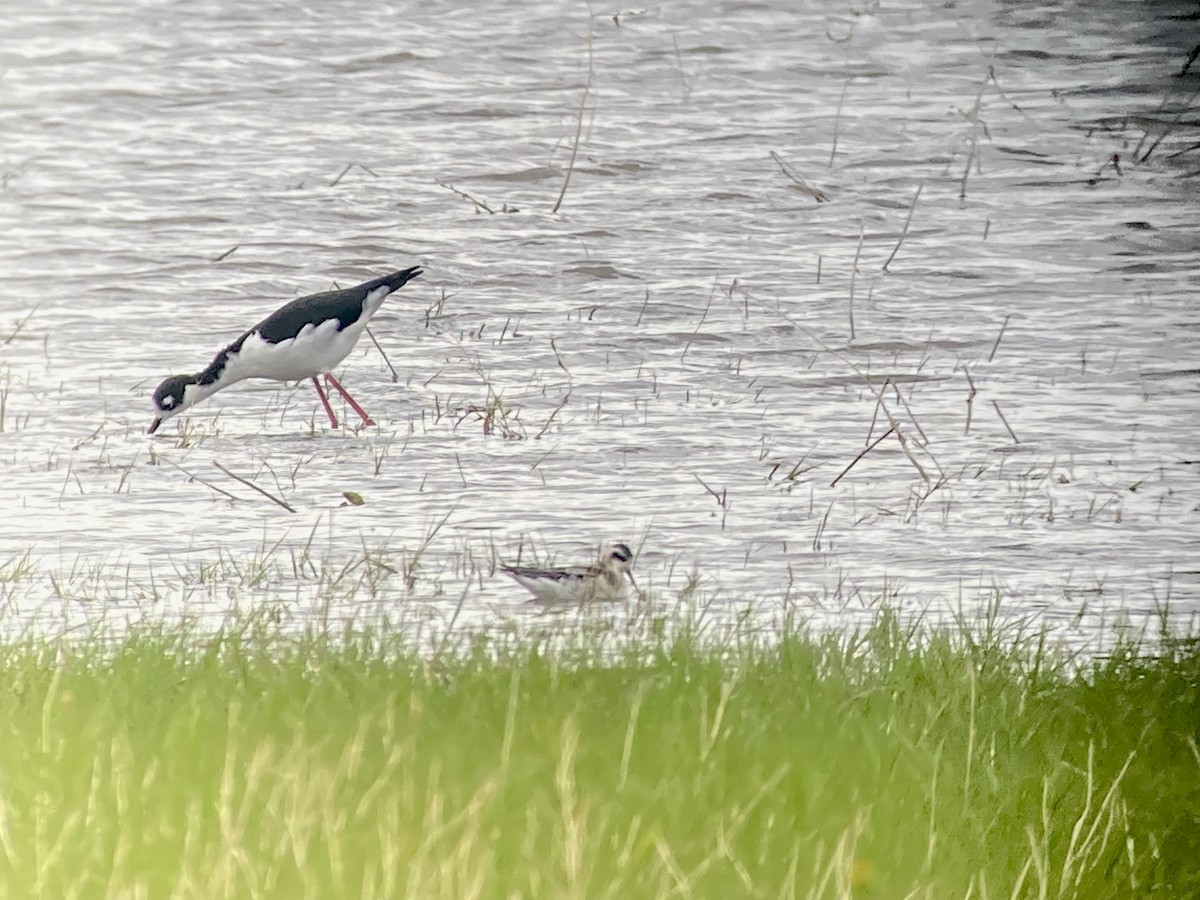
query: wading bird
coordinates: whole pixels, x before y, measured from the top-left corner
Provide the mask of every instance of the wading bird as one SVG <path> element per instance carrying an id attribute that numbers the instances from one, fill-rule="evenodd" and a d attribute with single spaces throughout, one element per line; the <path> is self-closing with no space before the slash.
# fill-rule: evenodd
<path id="1" fill-rule="evenodd" d="M 350 354 L 371 318 L 389 295 L 423 272 L 419 267 L 413 267 L 346 289 L 313 294 L 285 304 L 218 353 L 208 367 L 195 375 L 171 375 L 158 386 L 153 395 L 155 417 L 147 432 L 153 434 L 164 421 L 197 404 L 223 388 L 247 378 L 262 378 L 280 381 L 312 380 L 333 428 L 339 425 L 317 375 L 323 375 L 326 383 L 338 391 L 367 426 L 375 423 L 330 372 Z"/>
<path id="2" fill-rule="evenodd" d="M 637 588 L 631 570 L 632 551 L 625 543 L 616 543 L 610 553 L 597 564 L 585 567 L 551 568 L 503 565 L 500 569 L 534 594 L 534 602 L 549 604 L 581 604 L 619 600 L 624 596 L 626 578 Z"/>

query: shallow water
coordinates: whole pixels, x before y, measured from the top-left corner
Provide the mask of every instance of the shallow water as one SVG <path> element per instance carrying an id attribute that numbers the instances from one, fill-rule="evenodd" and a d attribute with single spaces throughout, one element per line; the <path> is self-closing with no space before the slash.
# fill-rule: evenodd
<path id="1" fill-rule="evenodd" d="M 1085 641 L 1105 624 L 1152 614 L 1165 601 L 1183 617 L 1200 611 L 1197 264 L 1200 237 L 1195 112 L 1183 115 L 1145 162 L 1138 161 L 1197 87 L 1196 67 L 1179 77 L 1195 34 L 1194 9 L 1183 3 L 1078 5 L 1053 16 L 1027 2 L 794 4 L 772 1 L 588 15 L 585 7 L 500 3 L 480 12 L 352 0 L 313 8 L 209 2 L 167 5 L 119 1 L 79 10 L 39 1 L 6 11 L 0 60 L 0 591 L 9 628 L 130 620 L 152 613 L 205 618 L 276 603 L 285 614 L 343 617 L 368 607 L 408 621 L 507 622 L 526 614 L 522 591 L 494 571 L 496 559 L 584 561 L 615 539 L 635 544 L 640 582 L 660 604 L 697 596 L 717 611 L 777 613 L 781 600 L 822 623 L 859 622 L 886 595 L 907 611 L 970 613 L 994 603 Z M 416 264 L 427 273 L 390 300 L 371 327 L 399 374 L 364 340 L 339 373 L 380 427 L 330 431 L 311 388 L 249 382 L 226 391 L 148 438 L 150 391 L 167 372 L 198 371 L 224 343 L 286 299 Z M 578 153 L 560 210 L 553 213 L 571 157 L 591 56 Z M 866 445 L 887 431 L 889 412 L 899 428 L 836 481 Z M 293 513 L 217 469 L 217 463 L 293 507 Z M 818 204 L 792 174 L 830 195 Z"/>

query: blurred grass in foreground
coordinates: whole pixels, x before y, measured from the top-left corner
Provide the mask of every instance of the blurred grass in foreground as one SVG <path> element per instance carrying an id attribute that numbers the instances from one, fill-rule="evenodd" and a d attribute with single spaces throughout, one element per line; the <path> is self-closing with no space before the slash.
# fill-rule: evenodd
<path id="1" fill-rule="evenodd" d="M 0 897 L 416 897 L 812 897 L 1179 897 L 1200 895 L 1200 641 L 1168 636 L 1154 651 L 1127 643 L 1099 662 L 1071 661 L 1037 639 L 986 629 L 905 629 L 885 613 L 874 628 L 852 636 L 811 636 L 796 628 L 767 641 L 744 634 L 716 644 L 685 624 L 672 636 L 654 630 L 616 644 L 594 636 L 489 639 L 424 658 L 388 635 L 278 634 L 265 623 L 244 623 L 214 635 L 145 627 L 121 638 L 62 642 L 33 638 L 0 645 Z"/>

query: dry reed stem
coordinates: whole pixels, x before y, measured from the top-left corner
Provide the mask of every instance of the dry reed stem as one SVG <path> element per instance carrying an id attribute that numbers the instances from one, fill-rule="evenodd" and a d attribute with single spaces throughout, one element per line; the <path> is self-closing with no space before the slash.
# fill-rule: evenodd
<path id="1" fill-rule="evenodd" d="M 880 408 L 880 402 L 877 398 L 877 403 L 874 409 L 870 428 L 864 442 L 864 446 L 869 445 L 877 421 Z M 885 392 L 890 383 L 890 376 L 884 383 L 881 393 Z"/>
<path id="2" fill-rule="evenodd" d="M 1200 87 L 1198 87 L 1181 107 L 1159 136 L 1147 149 L 1145 154 L 1138 161 L 1142 163 L 1146 162 L 1161 143 L 1174 129 L 1180 120 L 1184 113 L 1190 109 L 1193 103 L 1200 94 Z"/>
<path id="3" fill-rule="evenodd" d="M 977 390 L 968 368 L 964 366 L 964 372 L 970 388 L 966 403 L 967 405 L 967 413 L 964 431 L 964 435 L 968 435 L 971 422 L 973 400 L 977 394 Z"/>
<path id="4" fill-rule="evenodd" d="M 785 176 L 805 193 L 812 197 L 819 203 L 828 201 L 830 198 L 828 194 L 810 185 L 791 168 L 775 151 L 771 150 L 770 155 L 777 164 Z"/>
<path id="5" fill-rule="evenodd" d="M 878 438 L 863 449 L 830 484 L 831 488 L 835 486 L 860 460 L 876 446 L 896 430 L 896 426 L 894 424 Z"/>
<path id="6" fill-rule="evenodd" d="M 926 446 L 929 444 L 929 440 L 916 418 L 910 406 L 901 393 L 898 386 L 893 383 L 892 387 L 896 397 L 907 412 L 913 425 L 917 430 Z"/>
<path id="7" fill-rule="evenodd" d="M 747 292 L 745 296 L 754 301 L 789 323 L 812 340 L 826 352 L 845 363 L 863 382 L 866 387 L 876 398 L 879 409 L 882 409 L 890 424 L 896 432 L 903 451 L 924 482 L 930 480 L 928 474 L 916 459 L 909 448 L 907 440 L 897 420 L 884 401 L 882 391 L 877 390 L 861 367 L 845 354 L 830 346 L 810 329 L 778 307 L 772 307 Z"/>
<path id="8" fill-rule="evenodd" d="M 719 280 L 720 276 L 719 272 L 714 278 L 710 293 L 701 317 L 692 333 L 694 335 L 698 334 L 700 330 L 707 318 L 715 295 L 719 286 Z M 689 350 L 692 342 L 690 337 L 681 353 L 680 359 L 681 363 Z"/>
<path id="9" fill-rule="evenodd" d="M 583 92 L 580 98 L 577 116 L 577 127 L 571 155 L 568 166 L 559 195 L 551 211 L 553 215 L 557 213 L 563 201 L 570 182 L 578 152 L 586 102 L 589 96 L 594 74 L 593 25 L 590 17 L 587 42 L 588 56 L 588 73 Z"/>
<path id="10" fill-rule="evenodd" d="M 994 82 L 994 71 L 990 66 L 988 73 L 981 82 L 976 97 L 972 106 L 965 116 L 972 126 L 972 131 L 969 138 L 970 147 L 960 184 L 959 200 L 965 199 L 968 179 L 972 164 L 977 162 L 977 148 L 978 140 L 976 134 L 978 128 L 982 126 L 986 136 L 987 130 L 979 116 L 982 106 L 982 100 L 984 92 L 989 81 Z M 1008 101 L 1012 107 L 1023 114 L 1022 110 L 1010 101 Z"/>
<path id="11" fill-rule="evenodd" d="M 972 163 L 976 160 L 977 139 L 973 134 L 970 139 L 970 148 L 960 183 L 960 188 L 959 199 L 962 200 L 966 198 L 967 183 Z"/>
<path id="12" fill-rule="evenodd" d="M 379 351 L 390 371 L 392 376 L 392 382 L 396 384 L 399 380 L 398 372 L 392 364 L 381 346 L 368 326 L 365 330 L 367 335 L 377 350 Z"/>
<path id="13" fill-rule="evenodd" d="M 1200 44 L 1197 44 L 1190 52 L 1188 58 L 1177 75 L 1178 79 L 1186 76 L 1193 63 L 1200 57 Z"/>
<path id="14" fill-rule="evenodd" d="M 673 33 L 672 40 L 677 62 L 677 66 L 680 76 L 683 90 L 682 101 L 684 104 L 688 103 L 690 96 L 690 85 L 686 74 L 683 67 L 681 54 L 676 36 Z"/>
<path id="15" fill-rule="evenodd" d="M 494 215 L 495 211 L 486 203 L 478 199 L 466 192 L 458 189 L 450 183 L 437 180 L 437 184 L 474 204 L 476 211 L 482 210 L 490 214 Z"/>
<path id="16" fill-rule="evenodd" d="M 854 312 L 853 308 L 854 292 L 859 259 L 861 254 L 865 230 L 865 223 L 860 219 L 860 234 L 852 267 L 850 283 L 848 308 L 850 332 L 850 340 L 854 341 L 856 335 L 854 321 Z"/>
<path id="17" fill-rule="evenodd" d="M 555 354 L 557 364 L 565 372 L 568 382 L 568 389 L 560 402 L 553 410 L 539 431 L 534 437 L 535 441 L 543 436 L 559 413 L 569 401 L 573 390 L 573 380 L 570 371 L 566 366 L 552 338 L 550 339 L 551 347 Z"/>
<path id="18" fill-rule="evenodd" d="M 1149 116 L 1150 122 L 1146 126 L 1142 136 L 1132 152 L 1131 159 L 1137 160 L 1144 144 L 1148 137 L 1153 126 L 1154 119 L 1153 117 L 1164 110 L 1174 92 L 1174 85 L 1171 85 L 1168 89 L 1159 105 Z"/>
<path id="19" fill-rule="evenodd" d="M 366 166 L 359 163 L 352 162 L 347 164 L 329 184 L 330 187 L 336 186 L 351 170 L 356 167 L 377 178 L 378 174 Z"/>
<path id="20" fill-rule="evenodd" d="M 645 295 L 643 304 L 639 312 L 638 318 L 635 323 L 635 328 L 639 327 L 650 299 L 650 292 L 648 286 L 645 289 Z"/>
<path id="21" fill-rule="evenodd" d="M 255 491 L 283 508 L 289 512 L 296 513 L 295 509 L 283 500 L 273 495 L 264 489 L 258 486 L 249 480 L 230 471 L 215 459 L 213 462 L 214 466 L 230 477 Z"/>
<path id="22" fill-rule="evenodd" d="M 41 306 L 41 302 L 39 302 L 21 319 L 17 322 L 12 332 L 0 342 L 0 346 L 5 346 L 12 342 L 21 332 L 30 319 L 32 318 Z"/>
<path id="23" fill-rule="evenodd" d="M 708 485 L 697 475 L 693 473 L 693 477 L 697 480 L 708 493 L 713 496 L 720 506 L 725 507 L 727 496 L 727 489 L 723 488 L 721 492 L 718 492 Z"/>
<path id="24" fill-rule="evenodd" d="M 1011 314 L 1005 316 L 1002 326 L 991 351 L 988 358 L 988 362 L 993 361 L 1008 324 L 1011 317 Z"/>
<path id="25" fill-rule="evenodd" d="M 840 118 L 849 84 L 849 77 L 847 77 L 843 85 L 836 110 L 833 131 L 831 151 L 828 165 L 831 169 L 835 158 L 837 148 L 839 133 Z"/>
<path id="26" fill-rule="evenodd" d="M 946 473 L 935 455 L 930 451 L 929 446 L 930 442 L 928 438 L 925 434 L 908 403 L 900 392 L 898 386 L 893 383 L 893 388 L 896 395 L 907 412 L 912 423 L 919 433 L 923 443 L 921 448 L 937 468 L 942 479 L 947 478 Z M 904 435 L 900 434 L 898 435 L 903 445 L 904 439 Z"/>
<path id="27" fill-rule="evenodd" d="M 882 267 L 882 271 L 886 272 L 889 266 L 897 254 L 907 234 L 918 201 L 923 188 L 923 181 L 917 188 L 909 210 L 899 239 L 895 247 Z"/>
<path id="28" fill-rule="evenodd" d="M 1017 444 L 1021 443 L 1005 417 L 998 404 L 994 399 L 991 402 L 998 416 L 1012 438 L 1013 442 Z"/>
<path id="29" fill-rule="evenodd" d="M 242 499 L 206 481 L 163 456 L 154 457 L 164 462 L 181 472 L 188 475 L 189 479 L 195 481 L 235 502 Z"/>

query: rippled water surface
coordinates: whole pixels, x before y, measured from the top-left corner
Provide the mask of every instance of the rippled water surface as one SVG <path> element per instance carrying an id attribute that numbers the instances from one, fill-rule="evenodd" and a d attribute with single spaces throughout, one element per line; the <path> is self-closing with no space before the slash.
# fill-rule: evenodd
<path id="1" fill-rule="evenodd" d="M 0 588 L 7 623 L 126 620 L 154 611 L 202 616 L 272 604 L 289 613 L 343 616 L 366 607 L 417 620 L 509 621 L 528 610 L 521 590 L 495 571 L 496 559 L 585 560 L 618 538 L 636 545 L 641 586 L 656 605 L 691 596 L 731 613 L 789 604 L 815 619 L 854 623 L 886 595 L 906 610 L 1027 612 L 1083 639 L 1112 617 L 1200 610 L 1200 389 L 1196 108 L 1177 116 L 1200 81 L 1187 59 L 1197 31 L 1194 4 L 973 2 L 741 3 L 611 10 L 580 5 L 497 3 L 482 9 L 352 0 L 313 5 L 111 2 L 70 6 L 39 0 L 6 8 L 0 50 Z M 397 374 L 366 339 L 338 372 L 380 426 L 331 431 L 311 387 L 243 382 L 147 437 L 150 391 L 167 372 L 199 371 L 222 345 L 284 300 L 419 263 L 427 273 L 390 299 L 371 327 Z"/>

